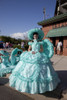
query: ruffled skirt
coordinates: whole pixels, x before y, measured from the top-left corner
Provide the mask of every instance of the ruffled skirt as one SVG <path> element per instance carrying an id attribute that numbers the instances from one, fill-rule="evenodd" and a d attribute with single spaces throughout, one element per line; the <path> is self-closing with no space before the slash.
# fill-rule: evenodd
<path id="1" fill-rule="evenodd" d="M 19 62 L 16 66 L 14 70 L 13 69 L 12 73 L 9 78 L 9 82 L 10 86 L 15 87 L 17 91 L 18 90 L 22 92 L 25 92 L 33 94 L 38 93 L 43 93 L 47 91 L 51 91 L 55 89 L 60 81 L 60 79 L 59 79 L 57 74 L 54 70 L 50 61 L 44 53 L 39 53 L 39 52 L 35 54 L 33 54 L 30 52 L 26 52 L 22 53 L 20 58 L 21 62 L 20 60 Z"/>

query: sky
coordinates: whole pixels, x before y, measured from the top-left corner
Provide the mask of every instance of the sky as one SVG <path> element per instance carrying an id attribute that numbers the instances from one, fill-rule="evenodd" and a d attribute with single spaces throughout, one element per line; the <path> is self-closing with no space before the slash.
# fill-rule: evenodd
<path id="1" fill-rule="evenodd" d="M 27 34 L 30 29 L 36 28 L 40 28 L 42 27 L 37 24 L 37 23 L 43 20 L 44 18 L 43 9 L 44 7 L 46 11 L 45 14 L 45 19 L 47 19 L 53 17 L 54 15 L 55 8 L 56 4 L 56 0 L 0 0 L 0 35 L 10 36 L 16 38 L 21 38 L 23 39 Z"/>

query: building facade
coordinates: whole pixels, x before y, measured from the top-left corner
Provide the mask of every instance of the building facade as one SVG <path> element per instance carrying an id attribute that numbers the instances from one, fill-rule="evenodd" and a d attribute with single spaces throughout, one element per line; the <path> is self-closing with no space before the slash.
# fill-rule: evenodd
<path id="1" fill-rule="evenodd" d="M 53 43 L 54 47 L 54 52 L 56 55 L 56 50 L 55 52 L 57 44 L 59 41 L 62 41 L 63 46 L 62 49 L 62 54 L 67 56 L 67 13 L 62 14 L 58 15 L 46 20 L 39 22 L 38 21 L 38 25 L 41 25 L 42 27 L 42 31 L 43 29 L 45 36 L 44 34 L 44 39 L 47 38 Z"/>

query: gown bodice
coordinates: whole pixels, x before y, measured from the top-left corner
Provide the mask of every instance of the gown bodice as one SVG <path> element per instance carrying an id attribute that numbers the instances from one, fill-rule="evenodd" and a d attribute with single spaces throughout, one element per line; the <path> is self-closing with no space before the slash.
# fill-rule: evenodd
<path id="1" fill-rule="evenodd" d="M 39 41 L 35 40 L 33 41 L 35 42 L 29 42 L 28 45 L 31 45 L 32 49 L 32 51 L 38 52 L 39 50 L 40 52 L 40 45 L 44 46 L 43 47 L 43 53 L 49 58 L 51 58 L 53 56 L 54 52 L 54 48 L 52 43 L 47 39 L 37 42 Z"/>
<path id="2" fill-rule="evenodd" d="M 40 50 L 40 44 L 37 40 L 33 40 L 35 41 L 32 43 L 32 51 L 39 52 Z"/>

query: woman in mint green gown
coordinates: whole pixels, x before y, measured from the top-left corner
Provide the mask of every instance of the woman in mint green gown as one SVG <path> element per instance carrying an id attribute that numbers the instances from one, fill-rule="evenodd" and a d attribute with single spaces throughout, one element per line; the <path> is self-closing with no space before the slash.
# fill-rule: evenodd
<path id="1" fill-rule="evenodd" d="M 7 51 L 3 50 L 0 50 L 0 60 L 1 58 L 0 65 L 0 77 L 6 76 L 6 74 L 11 73 L 13 69 L 14 69 L 16 65 L 19 61 L 20 59 L 20 55 L 22 51 L 21 49 L 16 48 L 12 50 L 11 55 L 12 56 L 8 56 L 10 55 Z M 11 58 L 11 59 L 8 58 L 12 57 Z"/>
<path id="2" fill-rule="evenodd" d="M 53 55 L 54 54 L 53 47 L 52 43 L 47 39 L 43 40 L 42 40 L 44 36 L 44 34 L 42 30 L 35 28 L 37 29 L 33 29 L 28 32 L 28 38 L 33 41 L 28 43 L 29 44 L 29 48 L 28 51 L 23 52 L 20 57 L 20 60 L 13 71 L 12 72 L 12 73 L 9 78 L 9 84 L 11 87 L 15 87 L 16 90 L 23 92 L 31 93 L 32 94 L 39 93 L 43 93 L 47 91 L 51 91 L 55 89 L 60 81 L 60 79 L 59 79 L 57 74 L 54 70 L 51 63 L 50 59 Z"/>
<path id="3" fill-rule="evenodd" d="M 11 72 L 13 70 L 10 68 L 11 64 L 9 60 L 9 53 L 3 50 L 0 50 L 0 60 L 1 58 L 0 65 L 0 77 L 6 76 L 6 74 Z"/>

